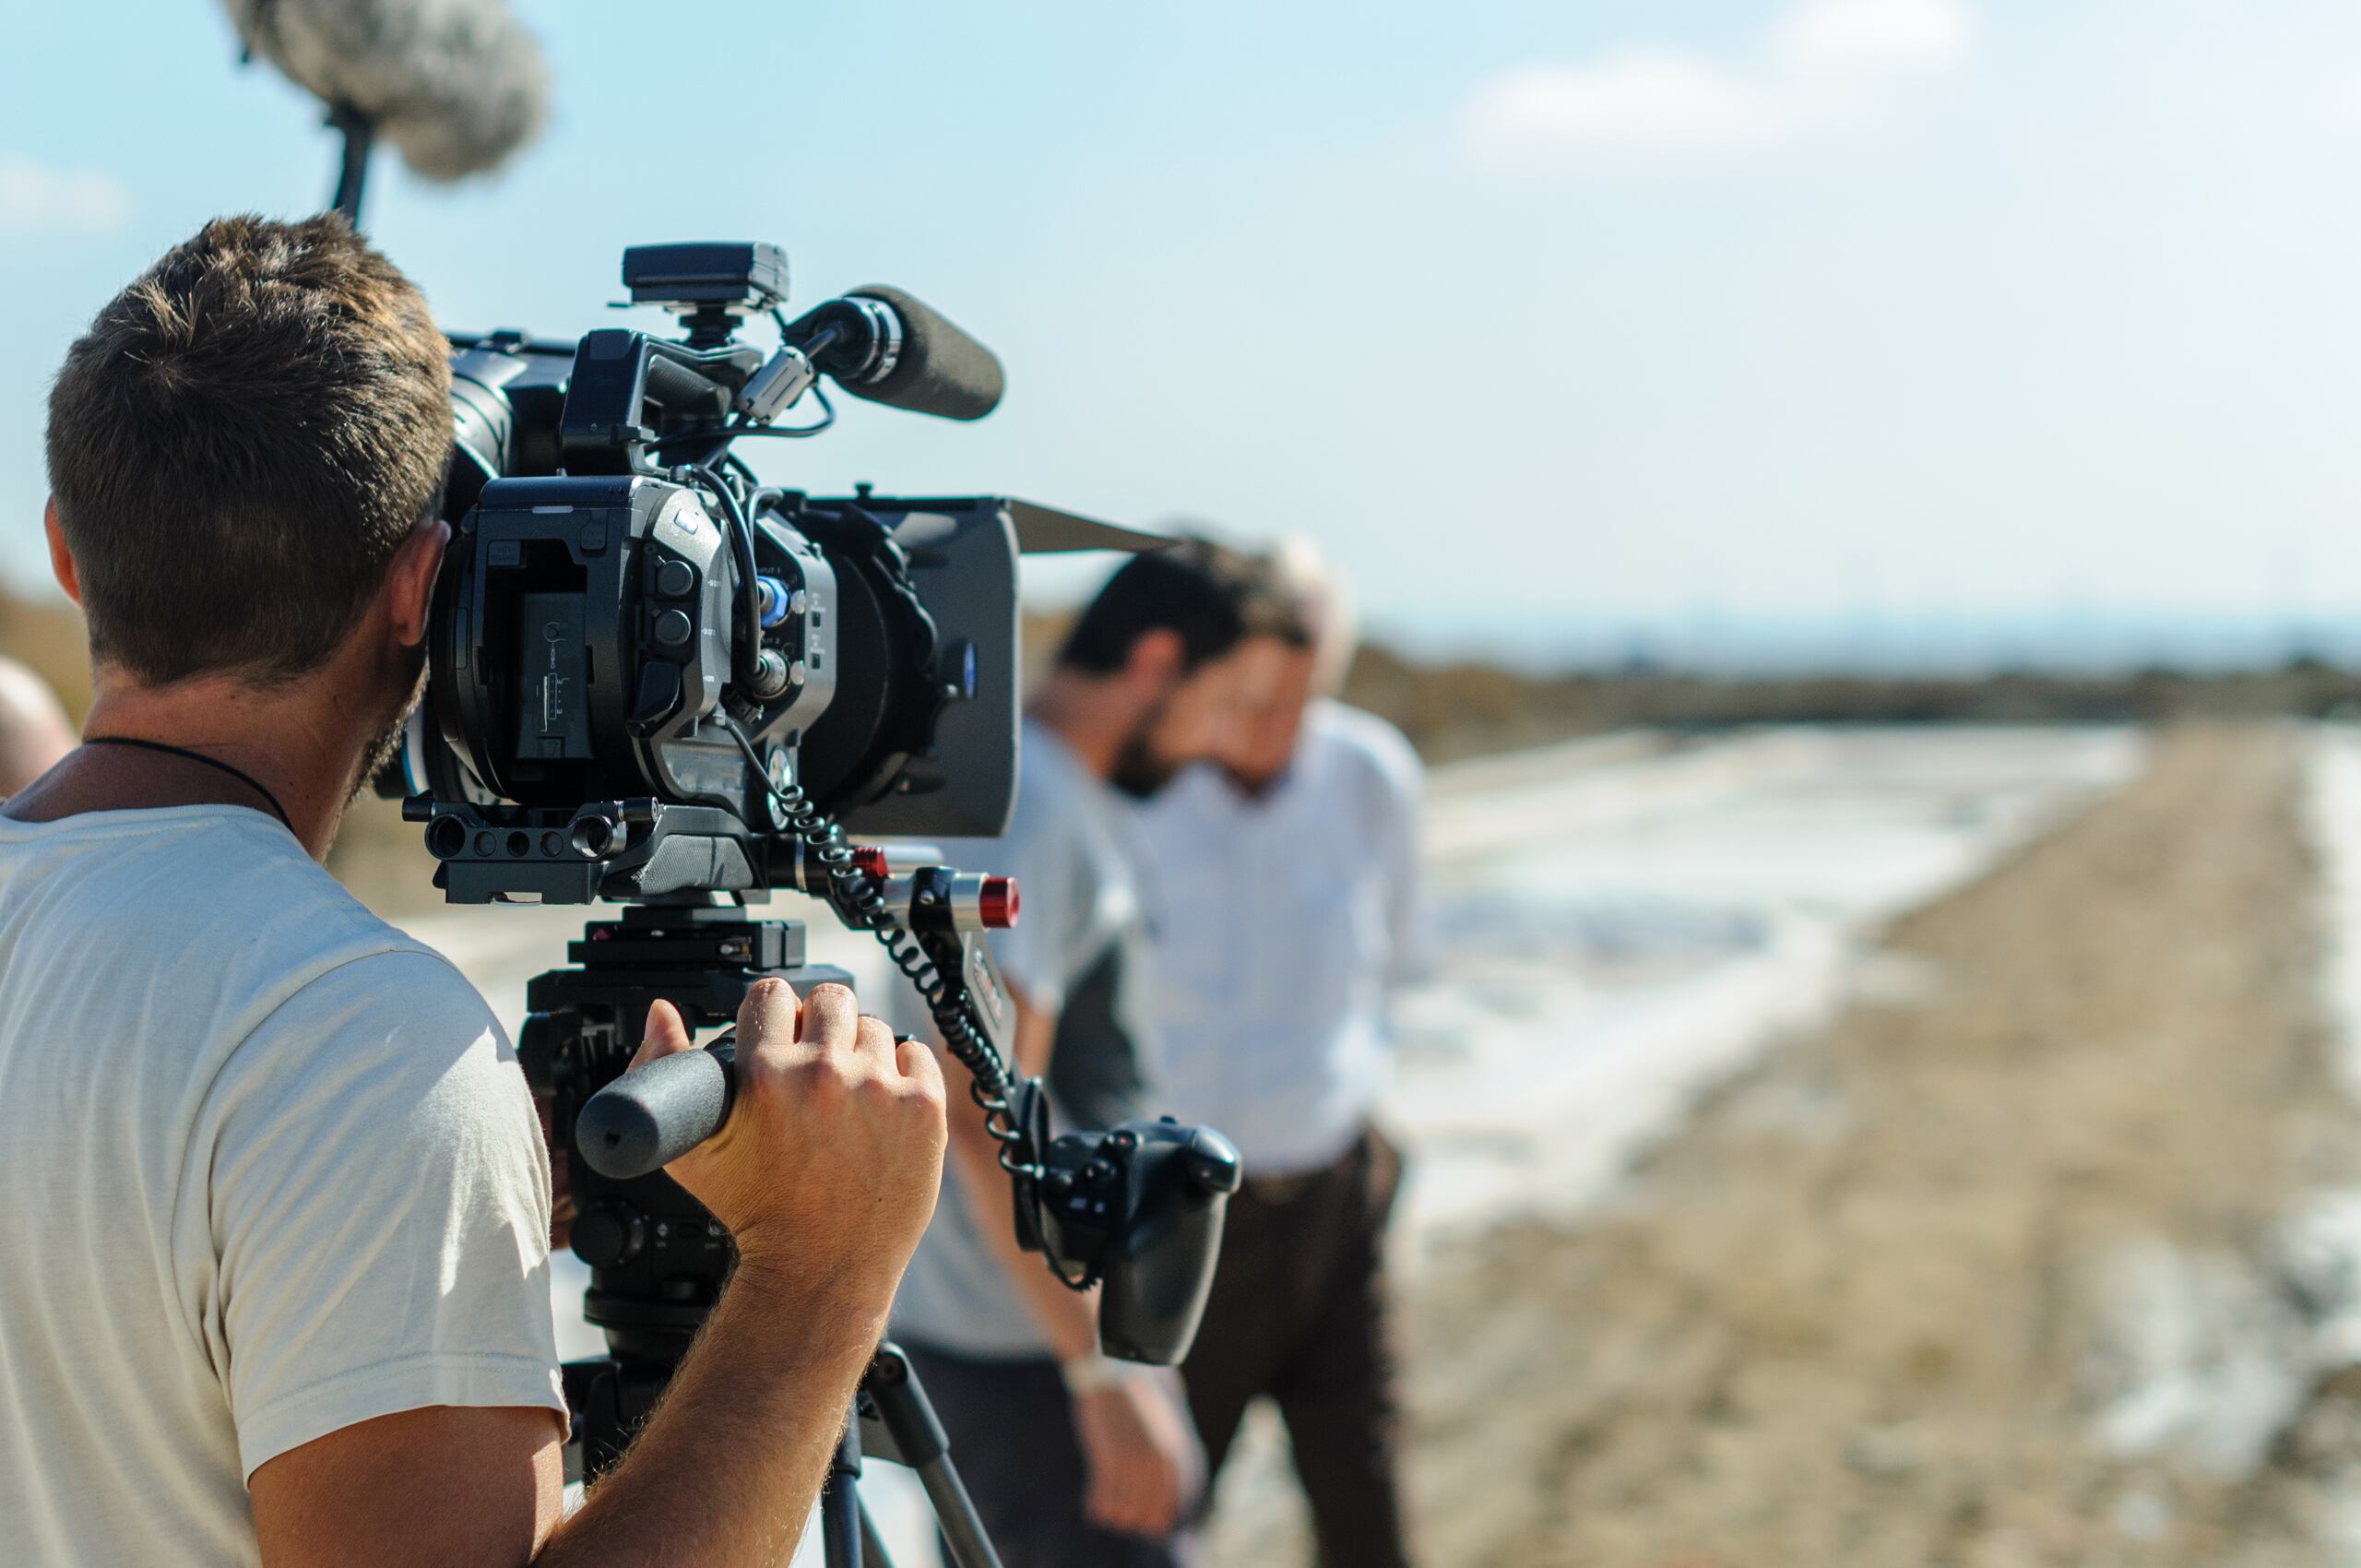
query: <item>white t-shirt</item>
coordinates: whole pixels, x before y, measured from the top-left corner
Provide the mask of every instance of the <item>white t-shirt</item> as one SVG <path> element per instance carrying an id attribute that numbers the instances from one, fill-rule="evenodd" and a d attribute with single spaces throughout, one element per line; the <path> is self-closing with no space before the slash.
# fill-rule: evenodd
<path id="1" fill-rule="evenodd" d="M 1418 854 L 1421 769 L 1400 732 L 1372 716 L 1323 700 L 1310 707 L 1289 768 L 1262 797 L 1247 797 L 1213 767 L 1192 767 L 1137 811 L 1147 871 L 1144 883 L 1156 944 L 1163 1111 L 1221 1130 L 1240 1150 L 1249 1177 L 1299 1173 L 1332 1162 L 1358 1137 L 1383 1082 L 1390 995 L 1423 973 L 1431 957 Z"/>
<path id="2" fill-rule="evenodd" d="M 269 1458 L 360 1420 L 432 1405 L 563 1408 L 548 1301 L 548 1158 L 515 1055 L 482 1001 L 447 962 L 368 914 L 271 817 L 237 806 L 94 813 L 43 825 L 0 820 L 0 1559 L 42 1566 L 257 1563 L 245 1478 Z"/>

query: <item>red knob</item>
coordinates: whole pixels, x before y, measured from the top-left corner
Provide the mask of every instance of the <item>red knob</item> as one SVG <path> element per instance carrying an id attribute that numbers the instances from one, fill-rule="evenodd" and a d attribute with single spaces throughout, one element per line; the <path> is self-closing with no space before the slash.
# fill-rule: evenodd
<path id="1" fill-rule="evenodd" d="M 979 915 L 985 929 L 1010 929 L 1017 923 L 1020 901 L 1018 887 L 1014 878 L 1005 876 L 991 876 L 984 879 L 979 897 Z"/>
<path id="2" fill-rule="evenodd" d="M 854 867 L 882 883 L 891 874 L 887 853 L 884 847 L 872 845 L 853 846 L 852 861 Z"/>

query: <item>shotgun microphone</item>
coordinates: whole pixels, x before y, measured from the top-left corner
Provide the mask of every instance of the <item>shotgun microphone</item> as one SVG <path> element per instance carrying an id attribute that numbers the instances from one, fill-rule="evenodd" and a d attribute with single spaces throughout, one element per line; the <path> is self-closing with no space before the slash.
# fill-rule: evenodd
<path id="1" fill-rule="evenodd" d="M 819 306 L 788 327 L 789 342 L 818 345 L 812 350 L 813 363 L 849 393 L 871 401 L 948 419 L 973 422 L 995 410 L 1004 391 L 1003 367 L 989 348 L 907 291 L 885 285 L 867 285 Z"/>

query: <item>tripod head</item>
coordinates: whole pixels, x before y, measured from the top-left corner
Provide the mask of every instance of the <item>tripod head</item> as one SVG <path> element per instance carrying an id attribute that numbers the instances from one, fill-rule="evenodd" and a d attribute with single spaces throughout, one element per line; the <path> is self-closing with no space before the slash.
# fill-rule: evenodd
<path id="1" fill-rule="evenodd" d="M 613 921 L 593 922 L 568 950 L 573 964 L 530 981 L 519 1060 L 564 1138 L 575 1252 L 593 1269 L 584 1316 L 607 1333 L 611 1357 L 567 1369 L 586 1474 L 618 1458 L 718 1299 L 736 1259 L 727 1233 L 662 1168 L 719 1130 L 730 1115 L 735 1086 L 733 1038 L 631 1069 L 650 1004 L 670 1001 L 693 1029 L 728 1024 L 753 981 L 777 976 L 800 991 L 850 976 L 808 963 L 801 922 L 755 919 L 742 905 L 707 893 L 646 901 Z M 1046 1090 L 1003 1066 L 1009 1006 L 980 932 L 1018 918 L 1014 885 L 844 843 L 836 825 L 813 813 L 798 853 L 785 859 L 792 883 L 828 900 L 846 925 L 873 932 L 928 1004 L 948 1051 L 963 1064 L 1012 1183 L 1019 1244 L 1044 1254 L 1054 1276 L 1076 1290 L 1103 1286 L 1099 1333 L 1109 1354 L 1164 1365 L 1180 1360 L 1192 1344 L 1210 1288 L 1227 1204 L 1242 1174 L 1238 1153 L 1217 1134 L 1164 1120 L 1051 1137 Z"/>

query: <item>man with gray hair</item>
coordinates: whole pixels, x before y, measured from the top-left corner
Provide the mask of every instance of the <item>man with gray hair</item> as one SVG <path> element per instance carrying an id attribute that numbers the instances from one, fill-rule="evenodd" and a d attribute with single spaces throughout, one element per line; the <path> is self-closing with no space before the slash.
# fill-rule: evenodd
<path id="1" fill-rule="evenodd" d="M 1354 647 L 1344 599 L 1308 546 L 1290 545 L 1266 562 L 1275 599 L 1294 611 L 1258 634 L 1284 673 L 1213 762 L 1192 769 L 1139 809 L 1166 1053 L 1162 1104 L 1176 1115 L 1218 1127 L 1239 1146 L 1248 1175 L 1229 1210 L 1213 1295 L 1183 1376 L 1210 1469 L 1217 1471 L 1250 1402 L 1273 1397 L 1286 1423 L 1326 1568 L 1404 1568 L 1407 1561 L 1394 1461 L 1396 1419 L 1383 1282 L 1383 1237 L 1402 1164 L 1370 1119 L 1388 1053 L 1388 1001 L 1428 960 L 1418 865 L 1419 764 L 1406 741 L 1384 721 L 1334 702 Z"/>

